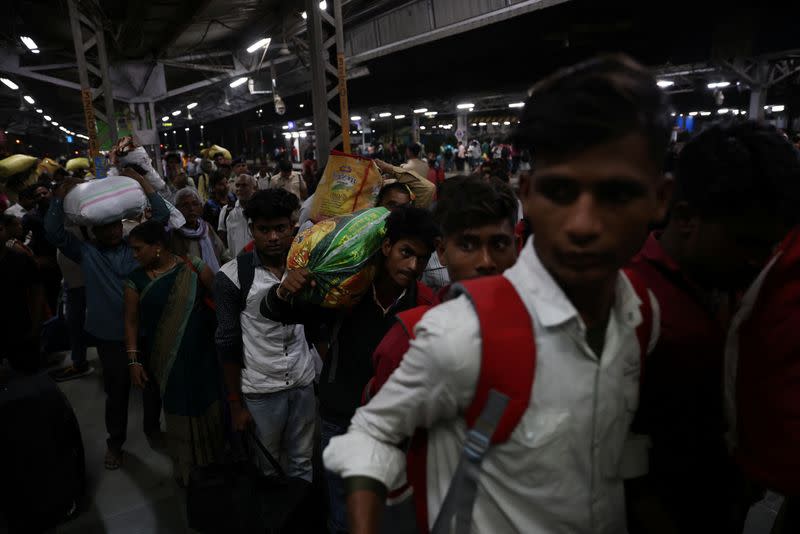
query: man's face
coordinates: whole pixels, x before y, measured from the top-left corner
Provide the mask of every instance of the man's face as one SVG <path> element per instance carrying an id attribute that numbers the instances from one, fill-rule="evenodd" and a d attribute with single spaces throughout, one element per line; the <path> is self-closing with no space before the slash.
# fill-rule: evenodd
<path id="1" fill-rule="evenodd" d="M 285 179 L 291 178 L 290 177 L 292 173 L 292 169 L 291 168 L 287 170 L 281 170 L 280 172 L 280 176 Z"/>
<path id="2" fill-rule="evenodd" d="M 202 216 L 202 211 L 203 207 L 201 201 L 193 195 L 183 195 L 178 203 L 176 204 L 176 208 L 179 210 L 186 220 L 186 225 L 191 228 L 195 228 L 199 220 Z"/>
<path id="3" fill-rule="evenodd" d="M 380 207 L 385 207 L 391 211 L 400 207 L 410 204 L 411 200 L 410 195 L 406 192 L 401 191 L 397 189 L 391 189 L 382 196 Z"/>
<path id="4" fill-rule="evenodd" d="M 219 197 L 223 197 L 227 196 L 228 192 L 228 183 L 224 180 L 220 180 L 214 184 L 213 190 L 214 194 Z"/>
<path id="5" fill-rule="evenodd" d="M 593 291 L 604 287 L 615 279 L 617 272 L 641 247 L 647 235 L 649 223 L 662 219 L 666 204 L 664 181 L 650 155 L 645 138 L 637 133 L 621 139 L 590 148 L 579 154 L 551 161 L 541 157 L 534 172 L 521 178 L 521 200 L 534 234 L 534 246 L 543 265 L 569 295 L 570 290 Z"/>
<path id="6" fill-rule="evenodd" d="M 247 165 L 246 163 L 237 163 L 237 164 L 233 166 L 233 171 L 236 175 L 245 174 L 248 172 Z"/>
<path id="7" fill-rule="evenodd" d="M 49 206 L 49 201 L 51 196 L 51 192 L 47 187 L 41 186 L 36 189 L 35 197 L 37 205 L 45 209 Z"/>
<path id="8" fill-rule="evenodd" d="M 236 194 L 240 201 L 247 202 L 251 198 L 255 191 L 255 188 L 252 182 L 249 178 L 239 176 L 235 182 L 235 188 Z"/>
<path id="9" fill-rule="evenodd" d="M 743 213 L 722 218 L 705 219 L 698 217 L 692 217 L 685 226 L 685 254 L 686 268 L 693 280 L 704 287 L 726 290 L 744 289 L 753 281 L 773 253 L 775 244 L 781 240 L 789 230 L 768 213 Z"/>
<path id="10" fill-rule="evenodd" d="M 509 220 L 502 221 L 475 228 L 470 228 L 445 237 L 439 245 L 438 252 L 442 265 L 446 266 L 451 280 L 455 282 L 484 276 L 488 276 L 502 273 L 516 262 L 517 256 L 516 241 L 513 228 Z"/>
<path id="11" fill-rule="evenodd" d="M 392 244 L 386 238 L 382 245 L 382 251 L 385 258 L 385 272 L 398 287 L 409 287 L 421 276 L 430 258 L 432 250 L 421 241 L 417 239 L 403 238 Z"/>
<path id="12" fill-rule="evenodd" d="M 291 221 L 288 217 L 280 217 L 272 219 L 267 219 L 259 218 L 250 224 L 250 228 L 254 241 L 255 248 L 260 255 L 277 259 L 277 258 L 286 256 L 291 245 L 293 237 L 293 225 Z"/>
<path id="13" fill-rule="evenodd" d="M 114 247 L 120 244 L 123 238 L 123 228 L 122 221 L 118 221 L 106 225 L 94 226 L 92 230 L 98 243 L 102 246 L 107 247 Z"/>

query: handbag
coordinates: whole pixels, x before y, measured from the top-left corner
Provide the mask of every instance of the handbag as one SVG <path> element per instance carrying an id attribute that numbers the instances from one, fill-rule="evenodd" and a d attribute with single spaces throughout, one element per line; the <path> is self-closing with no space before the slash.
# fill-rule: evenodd
<path id="1" fill-rule="evenodd" d="M 224 533 L 294 533 L 309 532 L 306 523 L 308 515 L 306 505 L 311 495 L 311 484 L 303 479 L 287 476 L 280 465 L 259 440 L 252 429 L 248 429 L 244 435 L 237 435 L 242 444 L 241 450 L 247 450 L 247 438 L 254 442 L 258 450 L 268 461 L 277 474 L 267 476 L 253 463 L 245 458 L 230 458 L 225 462 L 195 468 L 190 474 L 187 489 L 187 513 L 189 526 L 198 532 L 211 534 Z"/>

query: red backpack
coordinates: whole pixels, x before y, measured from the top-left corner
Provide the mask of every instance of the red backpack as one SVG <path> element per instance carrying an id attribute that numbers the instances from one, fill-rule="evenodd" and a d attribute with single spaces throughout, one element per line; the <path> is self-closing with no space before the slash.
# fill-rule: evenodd
<path id="1" fill-rule="evenodd" d="M 449 532 L 452 518 L 456 516 L 456 532 L 469 532 L 481 463 L 490 447 L 507 441 L 529 405 L 536 371 L 536 342 L 530 315 L 511 282 L 501 275 L 465 281 L 454 286 L 453 293 L 466 295 L 472 303 L 479 320 L 482 342 L 481 367 L 474 398 L 464 414 L 468 431 L 461 458 L 434 526 L 430 531 L 434 534 Z M 407 484 L 389 493 L 387 510 L 384 516 L 382 532 L 413 532 L 428 533 L 427 484 L 427 430 L 419 428 L 410 440 L 407 451 Z M 642 324 L 636 329 L 642 360 L 649 345 L 653 321 L 653 310 L 648 291 L 643 281 L 634 271 L 625 270 L 626 274 L 641 301 Z M 432 306 L 419 306 L 396 315 L 410 338 L 414 339 L 414 327 Z M 415 518 L 413 527 L 409 515 Z M 512 374 L 507 369 L 516 369 Z"/>

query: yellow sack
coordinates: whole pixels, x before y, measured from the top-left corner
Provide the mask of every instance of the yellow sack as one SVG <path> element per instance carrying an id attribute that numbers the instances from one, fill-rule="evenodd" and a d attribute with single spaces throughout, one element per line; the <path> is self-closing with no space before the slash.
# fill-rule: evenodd
<path id="1" fill-rule="evenodd" d="M 231 153 L 226 149 L 217 145 L 213 145 L 208 149 L 207 156 L 209 159 L 213 159 L 217 154 L 222 154 L 224 159 L 232 160 Z"/>
<path id="2" fill-rule="evenodd" d="M 15 154 L 0 161 L 0 178 L 5 179 L 22 172 L 29 170 L 36 165 L 38 161 L 36 157 L 22 154 Z"/>
<path id="3" fill-rule="evenodd" d="M 66 171 L 73 172 L 79 170 L 88 170 L 91 166 L 88 158 L 84 157 L 69 159 L 66 164 Z"/>
<path id="4" fill-rule="evenodd" d="M 382 179 L 379 169 L 371 159 L 354 156 L 337 151 L 332 151 L 325 168 L 324 173 L 316 190 L 309 214 L 310 220 L 315 221 L 349 214 L 365 209 L 373 207 L 378 193 L 382 184 Z"/>
<path id="5" fill-rule="evenodd" d="M 52 176 L 55 172 L 60 166 L 57 162 L 50 158 L 46 157 L 42 159 L 37 168 L 37 175 L 40 175 L 45 172 Z"/>

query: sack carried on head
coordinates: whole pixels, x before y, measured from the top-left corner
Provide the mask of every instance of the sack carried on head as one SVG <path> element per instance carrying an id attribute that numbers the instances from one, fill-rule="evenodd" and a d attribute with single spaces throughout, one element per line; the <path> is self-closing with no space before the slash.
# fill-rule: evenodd
<path id="1" fill-rule="evenodd" d="M 124 136 L 118 140 L 109 153 L 111 164 L 121 170 L 129 166 L 139 167 L 144 172 L 143 176 L 147 179 L 156 191 L 160 191 L 165 187 L 165 183 L 159 174 L 152 165 L 151 159 L 145 149 L 136 143 L 132 137 L 128 136 Z M 109 172 L 109 177 L 116 173 Z"/>
<path id="2" fill-rule="evenodd" d="M 287 263 L 287 269 L 308 268 L 317 286 L 308 288 L 300 294 L 299 298 L 320 306 L 331 308 L 346 308 L 355 305 L 368 289 L 376 273 L 376 267 L 373 257 L 380 248 L 385 235 L 385 220 L 390 212 L 384 208 L 372 208 L 355 214 L 322 221 L 298 234 L 289 252 Z"/>
<path id="3" fill-rule="evenodd" d="M 309 214 L 310 219 L 314 221 L 345 215 L 373 207 L 378 193 L 382 184 L 382 178 L 380 172 L 374 162 L 370 159 L 354 156 L 336 151 L 332 151 L 326 165 L 324 173 L 316 190 Z"/>
<path id="4" fill-rule="evenodd" d="M 94 180 L 77 185 L 67 194 L 64 200 L 64 212 L 69 219 L 76 224 L 89 226 L 106 224 L 126 218 L 135 217 L 143 211 L 147 203 L 146 197 L 142 188 L 136 180 L 122 176 L 112 176 L 99 180 Z"/>
<path id="5" fill-rule="evenodd" d="M 0 182 L 4 182 L 9 192 L 16 193 L 27 187 L 36 183 L 37 179 L 36 167 L 39 160 L 32 156 L 21 154 L 15 154 L 0 161 Z"/>

